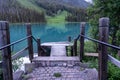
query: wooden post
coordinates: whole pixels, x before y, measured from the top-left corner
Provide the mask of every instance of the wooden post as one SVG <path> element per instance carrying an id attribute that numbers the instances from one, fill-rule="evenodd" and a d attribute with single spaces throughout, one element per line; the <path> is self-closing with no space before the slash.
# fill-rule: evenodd
<path id="1" fill-rule="evenodd" d="M 30 37 L 26 40 L 28 40 L 28 46 L 29 58 L 32 63 L 33 55 L 33 42 L 32 37 Z M 27 30 L 27 36 L 28 36 L 32 35 L 31 26 L 31 24 L 29 23 L 26 24 Z"/>
<path id="2" fill-rule="evenodd" d="M 10 46 L 4 49 L 2 49 L 2 66 L 3 76 L 4 80 L 13 80 L 12 68 L 11 55 L 11 50 Z M 0 21 L 0 47 L 10 44 L 10 38 L 9 27 L 9 23 L 6 21 Z"/>
<path id="3" fill-rule="evenodd" d="M 118 56 L 120 56 L 120 49 L 118 52 Z"/>
<path id="4" fill-rule="evenodd" d="M 120 56 L 120 50 L 118 50 L 118 56 Z M 120 47 L 120 46 L 119 45 L 119 47 Z"/>
<path id="5" fill-rule="evenodd" d="M 84 55 L 84 37 L 81 36 L 80 39 L 80 62 L 82 62 Z M 87 23 L 83 22 L 81 23 L 80 32 L 81 30 L 80 34 L 82 35 L 85 35 L 85 24 Z"/>
<path id="6" fill-rule="evenodd" d="M 73 53 L 74 51 L 74 56 L 77 56 L 77 39 L 74 39 L 74 46 Z"/>
<path id="7" fill-rule="evenodd" d="M 71 46 L 71 56 L 73 56 L 73 46 Z"/>
<path id="8" fill-rule="evenodd" d="M 71 36 L 68 36 L 68 42 L 71 42 Z"/>
<path id="9" fill-rule="evenodd" d="M 107 50 L 107 46 L 100 44 L 99 45 L 99 80 L 107 80 L 107 65 L 108 55 L 107 52 L 108 54 Z M 109 24 L 109 18 L 100 18 L 99 21 L 99 37 L 100 39 L 99 40 L 103 42 L 106 42 L 107 44 L 108 40 L 108 36 Z"/>
<path id="10" fill-rule="evenodd" d="M 37 43 L 38 51 L 38 56 L 41 56 L 41 43 L 40 39 L 37 39 Z"/>

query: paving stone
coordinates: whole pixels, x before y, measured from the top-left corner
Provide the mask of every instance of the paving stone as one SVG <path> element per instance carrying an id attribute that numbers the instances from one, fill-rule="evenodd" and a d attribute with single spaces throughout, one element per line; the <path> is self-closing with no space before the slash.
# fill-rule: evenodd
<path id="1" fill-rule="evenodd" d="M 80 70 L 82 69 L 78 66 L 70 67 L 61 67 L 58 66 L 54 67 L 42 67 L 36 68 L 31 74 L 30 72 L 31 78 L 27 80 L 93 80 L 91 79 L 96 80 L 97 80 L 96 77 L 93 77 L 89 78 L 87 77 L 94 76 L 94 73 L 97 77 L 97 74 L 92 72 L 97 72 L 93 69 L 89 70 L 90 69 Z M 60 73 L 62 76 L 60 78 L 56 78 L 54 75 L 54 73 Z"/>

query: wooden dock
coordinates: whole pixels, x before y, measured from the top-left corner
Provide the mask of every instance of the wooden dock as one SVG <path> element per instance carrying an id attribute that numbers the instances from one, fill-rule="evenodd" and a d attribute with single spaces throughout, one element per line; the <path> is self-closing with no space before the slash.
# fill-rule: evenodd
<path id="1" fill-rule="evenodd" d="M 70 42 L 66 42 L 68 41 L 64 42 L 54 42 L 44 43 L 40 45 L 43 46 L 50 46 L 51 48 L 50 56 L 53 57 L 67 56 L 66 55 L 66 47 L 68 46 L 72 46 L 74 45 Z"/>

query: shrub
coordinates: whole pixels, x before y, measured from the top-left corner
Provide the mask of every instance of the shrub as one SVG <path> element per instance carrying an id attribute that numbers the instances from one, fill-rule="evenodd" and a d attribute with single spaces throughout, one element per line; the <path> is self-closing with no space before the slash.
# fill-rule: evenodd
<path id="1" fill-rule="evenodd" d="M 57 77 L 61 77 L 62 76 L 61 73 L 54 73 L 54 76 Z"/>

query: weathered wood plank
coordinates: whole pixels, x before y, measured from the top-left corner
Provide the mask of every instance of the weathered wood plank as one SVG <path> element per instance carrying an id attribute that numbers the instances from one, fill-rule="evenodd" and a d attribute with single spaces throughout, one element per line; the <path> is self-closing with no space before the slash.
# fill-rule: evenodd
<path id="1" fill-rule="evenodd" d="M 77 56 L 77 39 L 74 39 L 74 43 L 73 50 L 74 56 Z"/>
<path id="2" fill-rule="evenodd" d="M 28 47 L 25 48 L 19 51 L 13 55 L 12 56 L 12 60 L 14 60 L 18 58 L 21 54 L 24 54 L 22 53 L 28 49 Z"/>
<path id="3" fill-rule="evenodd" d="M 2 66 L 3 76 L 4 80 L 13 80 L 12 69 L 11 55 L 11 50 L 10 46 L 6 48 L 1 50 L 2 54 Z M 10 44 L 10 38 L 9 27 L 9 23 L 6 21 L 0 21 L 0 47 Z"/>
<path id="4" fill-rule="evenodd" d="M 104 44 L 99 44 L 99 80 L 107 80 L 107 67 L 108 55 L 107 46 L 103 45 Z M 109 26 L 109 18 L 100 18 L 99 21 L 99 35 L 100 41 L 108 43 L 106 42 L 108 42 L 108 38 Z"/>
<path id="5" fill-rule="evenodd" d="M 108 55 L 108 60 L 110 61 L 115 65 L 120 68 L 120 61 L 116 59 L 110 55 Z"/>
<path id="6" fill-rule="evenodd" d="M 80 56 L 79 54 L 80 58 L 80 62 L 82 62 L 84 55 L 84 37 L 81 36 L 80 38 Z M 81 35 L 85 35 L 85 24 L 87 23 L 83 22 L 82 21 L 80 28 L 81 33 L 80 31 L 80 33 Z"/>
<path id="7" fill-rule="evenodd" d="M 40 39 L 37 39 L 37 44 L 38 52 L 38 56 L 41 56 L 41 43 Z"/>
<path id="8" fill-rule="evenodd" d="M 89 56 L 98 57 L 98 53 L 85 53 L 85 56 Z"/>
<path id="9" fill-rule="evenodd" d="M 2 68 L 2 61 L 0 61 L 0 68 Z"/>
<path id="10" fill-rule="evenodd" d="M 28 46 L 29 58 L 32 63 L 33 55 L 33 42 L 32 37 L 30 37 L 26 40 L 28 40 Z M 28 36 L 32 35 L 31 26 L 31 24 L 29 23 L 26 24 L 27 30 L 27 36 Z"/>

